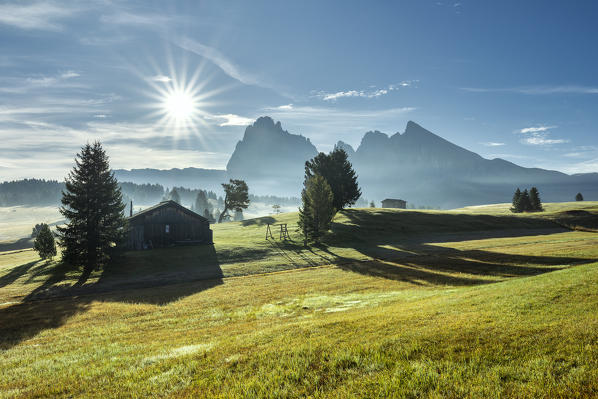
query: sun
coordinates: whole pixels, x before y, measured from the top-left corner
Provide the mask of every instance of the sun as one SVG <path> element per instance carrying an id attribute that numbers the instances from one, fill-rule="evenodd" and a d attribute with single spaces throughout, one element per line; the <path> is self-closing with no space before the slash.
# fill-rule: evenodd
<path id="1" fill-rule="evenodd" d="M 188 77 L 186 72 L 187 68 L 183 68 L 178 74 L 173 66 L 168 73 L 158 70 L 144 78 L 149 84 L 149 89 L 144 92 L 152 101 L 146 105 L 151 110 L 148 116 L 154 120 L 156 129 L 176 139 L 185 139 L 197 136 L 202 141 L 202 128 L 208 127 L 211 114 L 207 111 L 212 105 L 210 98 L 224 89 L 218 88 L 207 90 L 209 79 L 201 78 L 201 68 L 196 69 L 194 73 Z"/>
<path id="2" fill-rule="evenodd" d="M 192 95 L 184 90 L 176 89 L 166 94 L 162 105 L 167 115 L 174 119 L 179 121 L 192 119 L 197 110 L 197 106 L 196 101 Z"/>

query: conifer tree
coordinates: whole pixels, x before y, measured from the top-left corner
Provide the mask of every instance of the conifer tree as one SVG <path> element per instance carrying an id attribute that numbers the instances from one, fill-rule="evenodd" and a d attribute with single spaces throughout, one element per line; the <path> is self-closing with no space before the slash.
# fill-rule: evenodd
<path id="1" fill-rule="evenodd" d="M 582 193 L 579 192 L 575 197 L 575 200 L 578 201 L 584 201 L 584 197 L 583 197 Z"/>
<path id="2" fill-rule="evenodd" d="M 371 207 L 369 208 L 375 208 L 375 204 L 374 201 L 371 201 L 369 206 Z"/>
<path id="3" fill-rule="evenodd" d="M 521 208 L 521 198 L 522 194 L 520 188 L 517 188 L 515 192 L 512 200 L 512 204 L 511 211 L 515 213 L 518 213 L 522 211 Z"/>
<path id="4" fill-rule="evenodd" d="M 179 194 L 177 190 L 173 187 L 168 196 L 168 199 L 173 201 L 179 204 L 181 203 L 181 199 Z"/>
<path id="5" fill-rule="evenodd" d="M 121 242 L 124 236 L 125 219 L 123 213 L 125 206 L 122 201 L 122 195 L 117 181 L 109 166 L 109 160 L 99 141 L 91 145 L 89 143 L 82 147 L 81 153 L 77 154 L 76 165 L 66 178 L 60 211 L 67 220 L 66 226 L 58 227 L 60 244 L 63 248 L 63 260 L 75 266 L 84 265 L 84 271 L 80 281 L 85 281 L 95 268 L 108 262 L 114 250 L 115 246 Z"/>
<path id="6" fill-rule="evenodd" d="M 543 209 L 538 189 L 536 187 L 532 187 L 529 192 L 530 208 L 531 211 L 542 211 Z"/>
<path id="7" fill-rule="evenodd" d="M 306 242 L 310 241 L 319 242 L 324 233 L 330 229 L 332 219 L 336 211 L 333 204 L 334 198 L 332 190 L 325 178 L 319 175 L 314 175 L 306 180 L 305 187 L 302 192 L 302 206 L 299 210 L 299 219 L 298 223 L 300 230 L 303 234 Z"/>
<path id="8" fill-rule="evenodd" d="M 55 241 L 54 236 L 49 227 L 46 223 L 39 224 L 39 228 L 35 239 L 33 248 L 39 255 L 44 260 L 53 258 L 57 253 Z"/>
<path id="9" fill-rule="evenodd" d="M 195 211 L 199 214 L 205 214 L 206 209 L 207 211 L 211 210 L 211 206 L 209 202 L 205 191 L 201 190 L 199 190 L 196 197 L 194 207 Z"/>
<path id="10" fill-rule="evenodd" d="M 532 208 L 529 193 L 527 189 L 526 189 L 521 193 L 519 212 L 527 212 L 531 210 L 532 210 Z"/>
<path id="11" fill-rule="evenodd" d="M 351 164 L 348 160 L 348 155 L 343 149 L 338 147 L 328 154 L 320 153 L 312 159 L 306 162 L 305 167 L 305 177 L 306 181 L 316 175 L 322 176 L 328 183 L 333 193 L 333 205 L 335 209 L 340 210 L 352 205 L 358 200 L 361 195 L 361 191 L 357 182 L 357 176 Z"/>

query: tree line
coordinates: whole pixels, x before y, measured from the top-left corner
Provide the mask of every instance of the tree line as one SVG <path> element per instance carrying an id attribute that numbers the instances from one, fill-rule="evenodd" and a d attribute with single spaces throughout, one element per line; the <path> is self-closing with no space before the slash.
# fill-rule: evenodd
<path id="1" fill-rule="evenodd" d="M 538 189 L 536 187 L 532 187 L 529 191 L 526 189 L 522 192 L 518 187 L 513 195 L 511 211 L 515 213 L 528 212 L 536 212 L 543 211 L 543 208 Z"/>
<path id="2" fill-rule="evenodd" d="M 196 206 L 198 194 L 203 193 L 212 205 L 211 212 L 224 208 L 224 197 L 211 190 L 193 189 L 177 186 L 169 189 L 159 184 L 140 184 L 129 182 L 118 182 L 123 196 L 123 203 L 128 204 L 132 201 L 136 204 L 155 204 L 165 199 L 169 199 L 173 196 L 172 191 L 176 191 L 178 195 L 178 202 L 185 205 L 202 214 L 205 208 Z M 21 205 L 34 206 L 50 206 L 60 204 L 62 193 L 65 189 L 65 183 L 56 180 L 34 179 L 23 179 L 0 183 L 0 206 L 17 206 Z M 299 205 L 301 199 L 294 197 L 282 197 L 267 195 L 260 195 L 248 194 L 251 202 L 262 202 L 268 205 L 276 204 L 283 205 Z"/>

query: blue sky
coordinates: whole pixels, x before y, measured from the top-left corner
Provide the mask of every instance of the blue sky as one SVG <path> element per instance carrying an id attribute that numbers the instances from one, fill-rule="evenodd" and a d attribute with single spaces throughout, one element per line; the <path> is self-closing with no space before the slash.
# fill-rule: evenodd
<path id="1" fill-rule="evenodd" d="M 270 115 L 288 130 L 309 137 L 319 150 L 328 151 L 340 139 L 356 147 L 367 130 L 378 130 L 391 134 L 402 130 L 410 119 L 452 142 L 490 158 L 500 157 L 528 167 L 535 166 L 569 172 L 598 172 L 598 23 L 598 3 L 593 1 L 560 2 L 540 1 L 431 1 L 421 0 L 384 2 L 314 1 L 171 2 L 155 1 L 124 2 L 99 0 L 86 2 L 0 2 L 0 180 L 29 177 L 63 178 L 72 166 L 75 153 L 87 141 L 99 139 L 107 146 L 113 168 L 224 167 L 237 141 L 241 139 L 246 125 L 261 115 Z M 190 93 L 195 100 L 192 115 L 182 122 L 172 119 L 163 102 L 176 89 Z"/>

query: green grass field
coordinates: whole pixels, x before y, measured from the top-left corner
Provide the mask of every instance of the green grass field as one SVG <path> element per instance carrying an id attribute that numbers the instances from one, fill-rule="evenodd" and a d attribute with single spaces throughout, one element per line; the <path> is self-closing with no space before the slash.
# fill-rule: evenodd
<path id="1" fill-rule="evenodd" d="M 129 253 L 105 270 L 95 272 L 85 284 L 77 284 L 79 272 L 66 270 L 55 262 L 44 263 L 30 250 L 0 251 L 0 397 L 344 397 L 598 397 L 598 212 L 598 202 L 547 204 L 545 213 L 512 215 L 505 204 L 448 211 L 401 211 L 377 209 L 352 209 L 336 216 L 330 236 L 318 247 L 304 248 L 296 229 L 296 213 L 213 226 L 215 246 L 173 248 Z M 267 222 L 288 223 L 292 241 L 264 240 Z"/>

